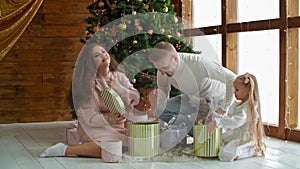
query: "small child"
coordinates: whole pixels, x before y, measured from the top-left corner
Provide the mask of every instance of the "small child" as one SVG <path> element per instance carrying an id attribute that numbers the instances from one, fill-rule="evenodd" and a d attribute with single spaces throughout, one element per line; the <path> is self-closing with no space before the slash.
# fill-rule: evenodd
<path id="1" fill-rule="evenodd" d="M 232 161 L 245 158 L 257 156 L 265 156 L 265 145 L 263 142 L 264 130 L 261 117 L 259 93 L 257 81 L 254 75 L 246 73 L 237 77 L 234 82 L 235 94 L 236 99 L 230 107 L 227 113 L 221 109 L 217 109 L 213 114 L 213 119 L 208 125 L 208 129 L 211 133 L 216 127 L 221 128 L 225 128 L 228 130 L 222 134 L 222 143 L 218 157 L 222 161 Z"/>

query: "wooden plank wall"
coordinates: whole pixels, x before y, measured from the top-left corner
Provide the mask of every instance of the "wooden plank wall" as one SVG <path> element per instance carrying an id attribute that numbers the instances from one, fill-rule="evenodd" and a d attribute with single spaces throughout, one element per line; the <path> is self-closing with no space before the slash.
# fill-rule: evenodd
<path id="1" fill-rule="evenodd" d="M 79 40 L 84 34 L 84 30 L 86 25 L 84 21 L 90 14 L 86 7 L 94 1 L 92 0 L 44 0 L 43 4 L 34 18 L 26 30 L 18 41 L 4 59 L 0 63 L 0 123 L 33 122 L 72 120 L 71 115 L 71 106 L 68 101 L 68 95 L 70 91 L 70 86 L 72 78 L 73 68 L 78 55 L 83 45 Z M 181 11 L 181 1 L 172 0 L 176 12 Z M 136 108 L 140 110 L 147 109 L 145 100 L 141 100 L 139 105 Z"/>
<path id="2" fill-rule="evenodd" d="M 0 63 L 0 123 L 31 122 L 71 120 L 70 105 L 67 98 L 69 93 L 72 76 L 73 68 L 78 55 L 83 45 L 80 43 L 79 38 L 84 36 L 84 32 L 85 26 L 84 19 L 89 16 L 89 12 L 86 8 L 93 0 L 44 0 L 43 4 L 34 18 L 24 33 L 12 49 Z"/>

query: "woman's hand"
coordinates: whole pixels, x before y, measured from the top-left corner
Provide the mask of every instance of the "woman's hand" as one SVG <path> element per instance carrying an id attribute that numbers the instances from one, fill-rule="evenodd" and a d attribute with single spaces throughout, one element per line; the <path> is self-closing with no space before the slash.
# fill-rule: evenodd
<path id="1" fill-rule="evenodd" d="M 114 119 L 115 123 L 118 123 L 124 121 L 126 119 L 126 115 L 122 115 L 119 113 L 115 115 L 114 114 Z"/>
<path id="2" fill-rule="evenodd" d="M 104 89 L 105 88 L 109 88 L 109 86 L 106 81 L 103 77 L 99 77 L 99 80 L 96 79 L 95 82 L 96 91 L 97 89 L 100 93 L 101 91 L 101 90 L 99 86 L 99 85 Z"/>

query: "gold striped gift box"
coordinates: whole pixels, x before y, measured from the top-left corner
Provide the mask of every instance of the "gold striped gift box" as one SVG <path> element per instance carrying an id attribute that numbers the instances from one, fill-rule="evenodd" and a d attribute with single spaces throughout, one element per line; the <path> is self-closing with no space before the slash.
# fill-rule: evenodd
<path id="1" fill-rule="evenodd" d="M 133 156 L 142 157 L 152 157 L 158 155 L 159 151 L 159 126 L 158 122 L 130 122 L 129 125 L 129 136 L 128 134 L 129 143 L 128 147 L 129 151 L 129 155 Z"/>
<path id="2" fill-rule="evenodd" d="M 209 133 L 207 130 L 207 125 L 194 125 L 194 149 L 193 151 L 196 156 L 205 157 L 217 157 L 218 155 L 221 143 L 221 129 L 217 128 L 215 130 L 213 133 Z"/>
<path id="3" fill-rule="evenodd" d="M 101 96 L 104 103 L 112 113 L 117 114 L 117 113 L 124 114 L 126 113 L 126 108 L 123 101 L 117 92 L 111 88 L 106 88 L 101 91 Z"/>

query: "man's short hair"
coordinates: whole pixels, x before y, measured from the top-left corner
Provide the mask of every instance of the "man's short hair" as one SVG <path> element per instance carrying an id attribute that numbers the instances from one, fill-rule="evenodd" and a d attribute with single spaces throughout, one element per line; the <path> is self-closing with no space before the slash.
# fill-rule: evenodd
<path id="1" fill-rule="evenodd" d="M 150 60 L 152 61 L 156 61 L 154 62 L 158 61 L 164 57 L 169 56 L 171 56 L 177 52 L 173 45 L 172 44 L 168 42 L 162 42 L 164 41 L 157 43 L 152 50 L 150 56 Z"/>

